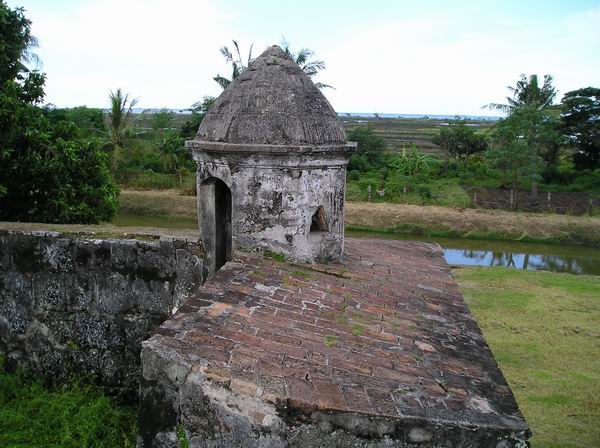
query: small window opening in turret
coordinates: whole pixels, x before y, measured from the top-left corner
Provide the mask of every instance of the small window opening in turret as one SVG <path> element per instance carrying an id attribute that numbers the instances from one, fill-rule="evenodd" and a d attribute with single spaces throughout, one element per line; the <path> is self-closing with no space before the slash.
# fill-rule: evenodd
<path id="1" fill-rule="evenodd" d="M 327 225 L 325 209 L 320 205 L 315 212 L 312 217 L 310 229 L 310 233 L 319 232 L 328 232 L 329 230 Z"/>

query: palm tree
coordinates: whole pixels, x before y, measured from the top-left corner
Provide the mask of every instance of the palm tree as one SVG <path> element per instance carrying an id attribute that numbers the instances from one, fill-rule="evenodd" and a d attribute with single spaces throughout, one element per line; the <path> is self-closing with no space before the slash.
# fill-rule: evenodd
<path id="1" fill-rule="evenodd" d="M 238 43 L 236 40 L 232 39 L 235 51 L 235 55 L 227 46 L 220 47 L 220 51 L 227 62 L 232 64 L 232 72 L 231 79 L 228 79 L 218 74 L 213 79 L 224 89 L 230 85 L 233 79 L 237 78 L 247 67 L 249 65 L 253 62 L 252 53 L 253 44 L 251 45 L 248 53 L 248 57 L 246 61 L 242 58 L 241 51 Z"/>
<path id="2" fill-rule="evenodd" d="M 226 45 L 220 48 L 221 53 L 228 63 L 232 64 L 232 71 L 231 80 L 220 75 L 215 76 L 213 79 L 224 89 L 230 85 L 233 79 L 237 78 L 254 60 L 252 56 L 253 45 L 251 45 L 246 59 L 242 57 L 241 51 L 238 42 L 232 39 L 234 49 L 233 53 Z M 301 67 L 301 68 L 311 79 L 320 71 L 326 68 L 325 62 L 320 60 L 311 60 L 315 54 L 313 51 L 307 48 L 302 48 L 296 53 L 291 50 L 290 45 L 284 38 L 281 43 L 281 47 L 288 56 Z M 332 88 L 332 86 L 319 82 L 314 84 L 320 89 L 327 88 Z"/>
<path id="3" fill-rule="evenodd" d="M 293 61 L 297 63 L 300 67 L 311 79 L 321 71 L 326 69 L 326 65 L 324 61 L 320 60 L 311 60 L 315 55 L 314 51 L 307 48 L 301 48 L 297 53 L 293 52 L 288 41 L 284 37 L 281 42 L 281 46 L 284 51 Z M 328 88 L 334 88 L 331 86 L 317 81 L 315 84 L 319 89 Z"/>
<path id="4" fill-rule="evenodd" d="M 107 123 L 108 134 L 112 148 L 111 166 L 113 173 L 116 171 L 117 162 L 124 145 L 125 139 L 130 131 L 133 121 L 133 110 L 139 99 L 129 99 L 129 94 L 125 94 L 119 87 L 114 93 L 111 89 L 109 94 L 110 106 Z"/>
<path id="5" fill-rule="evenodd" d="M 164 167 L 167 172 L 170 173 L 177 174 L 179 182 L 179 186 L 181 187 L 183 182 L 183 177 L 189 172 L 185 166 L 185 160 L 186 152 L 183 139 L 179 135 L 178 131 L 171 129 L 164 133 L 158 145 L 158 151 Z"/>
<path id="6" fill-rule="evenodd" d="M 39 41 L 35 36 L 29 35 L 27 39 L 27 43 L 26 47 L 22 53 L 20 62 L 24 65 L 33 64 L 36 70 L 42 67 L 42 61 L 38 55 L 35 51 L 39 46 Z"/>
<path id="7" fill-rule="evenodd" d="M 544 75 L 543 83 L 540 87 L 538 76 L 534 74 L 528 77 L 524 74 L 522 74 L 515 87 L 506 86 L 512 93 L 512 97 L 506 97 L 508 104 L 503 104 L 491 103 L 483 107 L 507 113 L 510 117 L 516 112 L 522 112 L 524 117 L 531 116 L 532 112 L 540 114 L 551 107 L 557 94 L 556 88 L 552 85 L 553 79 L 551 75 Z M 532 176 L 531 187 L 531 199 L 536 202 L 538 195 L 538 191 L 536 178 L 538 170 L 537 163 L 537 156 L 541 151 L 541 145 L 536 142 L 539 130 L 535 126 L 530 126 L 527 133 L 521 137 L 525 138 L 529 146 L 535 149 L 531 162 L 531 172 Z"/>
<path id="8" fill-rule="evenodd" d="M 553 79 L 552 75 L 545 75 L 542 86 L 540 86 L 538 76 L 534 74 L 528 77 L 524 74 L 522 74 L 515 87 L 506 86 L 512 92 L 512 97 L 506 97 L 508 104 L 491 103 L 482 107 L 494 110 L 498 110 L 505 113 L 510 114 L 517 108 L 524 106 L 529 106 L 541 110 L 551 106 L 557 94 L 556 88 L 552 85 Z"/>

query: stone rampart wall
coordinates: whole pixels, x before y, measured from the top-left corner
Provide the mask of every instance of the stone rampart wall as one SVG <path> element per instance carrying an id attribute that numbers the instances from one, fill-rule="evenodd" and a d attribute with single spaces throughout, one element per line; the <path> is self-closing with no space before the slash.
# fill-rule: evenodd
<path id="1" fill-rule="evenodd" d="M 24 367 L 61 379 L 72 374 L 89 375 L 95 381 L 105 386 L 137 390 L 140 374 L 140 345 L 204 279 L 204 255 L 200 241 L 145 236 L 141 239 L 98 239 L 96 235 L 67 234 L 0 230 L 0 350 L 9 369 Z"/>

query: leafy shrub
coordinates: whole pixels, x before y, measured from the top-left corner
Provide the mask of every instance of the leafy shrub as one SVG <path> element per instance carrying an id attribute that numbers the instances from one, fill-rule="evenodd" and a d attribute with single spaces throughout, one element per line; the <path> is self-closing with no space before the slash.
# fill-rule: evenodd
<path id="1" fill-rule="evenodd" d="M 390 162 L 394 169 L 401 175 L 407 176 L 420 175 L 426 175 L 436 169 L 440 162 L 434 157 L 422 154 L 418 149 L 415 144 L 412 144 L 410 150 L 408 151 L 403 147 L 401 154 L 395 156 Z"/>
<path id="2" fill-rule="evenodd" d="M 134 447 L 137 433 L 135 407 L 118 404 L 116 400 L 108 397 L 98 388 L 82 382 L 76 382 L 58 387 L 46 387 L 39 378 L 34 378 L 23 373 L 10 374 L 5 372 L 3 363 L 0 358 L 0 447 L 63 447 L 67 448 L 94 447 Z"/>
<path id="3" fill-rule="evenodd" d="M 355 181 L 359 180 L 360 176 L 360 172 L 356 170 L 350 170 L 352 171 L 348 171 L 347 176 L 349 181 Z"/>
<path id="4" fill-rule="evenodd" d="M 0 193 L 0 220 L 32 221 L 66 223 L 94 223 L 111 219 L 116 210 L 118 190 L 108 174 L 106 155 L 100 151 L 100 142 L 92 138 L 84 138 L 79 128 L 71 122 L 53 118 L 49 120 L 43 109 L 36 106 L 43 100 L 45 75 L 35 72 L 31 72 L 21 63 L 32 40 L 29 21 L 24 17 L 22 9 L 10 10 L 4 2 L 0 2 L 0 85 Z"/>
<path id="5" fill-rule="evenodd" d="M 423 198 L 427 199 L 431 199 L 432 197 L 432 192 L 428 185 L 418 185 L 416 188 L 416 192 Z"/>
<path id="6" fill-rule="evenodd" d="M 482 153 L 487 149 L 486 136 L 476 133 L 473 129 L 468 127 L 464 121 L 457 120 L 453 120 L 448 127 L 442 128 L 433 136 L 432 141 L 445 150 L 453 157 L 467 159 L 473 154 Z"/>
<path id="7" fill-rule="evenodd" d="M 348 167 L 349 170 L 357 170 L 363 172 L 383 167 L 383 154 L 385 143 L 383 138 L 375 134 L 374 130 L 371 125 L 366 127 L 360 127 L 350 130 L 347 134 L 348 141 L 353 141 L 358 143 L 356 153 L 351 156 Z"/>
<path id="8" fill-rule="evenodd" d="M 383 180 L 387 179 L 388 175 L 390 171 L 389 168 L 385 167 L 383 167 L 378 170 L 379 178 Z"/>
<path id="9" fill-rule="evenodd" d="M 70 108 L 57 108 L 50 106 L 45 106 L 44 111 L 45 115 L 48 119 L 51 125 L 55 125 L 61 122 L 72 122 L 79 128 L 81 136 L 86 137 L 95 136 L 99 137 L 104 135 L 106 131 L 105 124 L 105 119 L 103 115 L 102 109 L 94 108 L 88 108 L 85 106 Z"/>
<path id="10" fill-rule="evenodd" d="M 27 112 L 21 122 L 15 121 L 20 127 L 19 131 L 27 136 L 22 146 L 17 142 L 1 142 L 0 161 L 3 168 L 0 172 L 0 182 L 6 189 L 6 194 L 0 198 L 0 220 L 60 223 L 97 223 L 101 221 L 109 221 L 117 210 L 118 200 L 118 189 L 111 178 L 107 166 L 107 155 L 101 151 L 101 141 L 94 139 L 82 139 L 77 136 L 77 129 L 73 123 L 60 122 L 52 128 L 37 108 L 26 108 Z"/>

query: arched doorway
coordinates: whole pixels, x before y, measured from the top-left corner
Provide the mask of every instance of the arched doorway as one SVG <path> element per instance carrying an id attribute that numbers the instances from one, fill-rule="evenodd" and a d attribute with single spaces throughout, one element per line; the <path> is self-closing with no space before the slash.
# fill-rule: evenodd
<path id="1" fill-rule="evenodd" d="M 231 259 L 232 237 L 232 227 L 231 223 L 232 207 L 231 192 L 228 186 L 220 179 L 212 177 L 202 182 L 199 193 L 200 211 L 200 226 L 202 237 L 207 253 L 211 269 L 213 273 L 220 269 L 227 261 Z"/>

